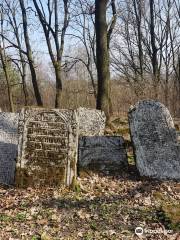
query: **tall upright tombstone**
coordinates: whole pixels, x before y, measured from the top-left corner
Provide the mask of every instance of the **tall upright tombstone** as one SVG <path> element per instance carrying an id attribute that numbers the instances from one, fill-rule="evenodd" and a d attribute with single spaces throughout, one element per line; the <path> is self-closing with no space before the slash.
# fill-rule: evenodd
<path id="1" fill-rule="evenodd" d="M 70 185 L 74 177 L 76 177 L 77 146 L 78 139 L 77 136 L 77 123 L 75 113 L 71 110 L 49 109 L 26 107 L 21 112 L 19 122 L 19 141 L 18 158 L 16 166 L 16 184 L 19 186 L 50 185 Z"/>
<path id="2" fill-rule="evenodd" d="M 136 160 L 136 165 L 139 171 L 140 175 L 145 176 L 151 177 L 159 179 L 180 179 L 180 146 L 177 141 L 176 131 L 174 125 L 173 120 L 168 110 L 164 105 L 159 102 L 151 100 L 146 100 L 138 102 L 134 107 L 132 107 L 129 112 L 129 121 L 130 129 Z"/>
<path id="3" fill-rule="evenodd" d="M 4 112 L 0 112 L 0 183 L 8 185 L 10 185 L 14 184 L 15 164 L 16 159 L 17 155 L 18 145 L 18 122 L 19 114 L 15 113 Z"/>

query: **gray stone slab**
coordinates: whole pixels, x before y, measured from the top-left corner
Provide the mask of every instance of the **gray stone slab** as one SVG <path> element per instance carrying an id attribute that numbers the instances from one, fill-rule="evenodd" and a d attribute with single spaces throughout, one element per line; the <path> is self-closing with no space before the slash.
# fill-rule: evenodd
<path id="1" fill-rule="evenodd" d="M 16 113 L 0 112 L 0 183 L 10 185 L 14 184 L 15 165 L 15 161 L 17 156 L 18 142 L 18 120 L 19 114 Z"/>
<path id="2" fill-rule="evenodd" d="M 177 140 L 180 144 L 180 131 L 175 132 L 177 133 Z"/>
<path id="3" fill-rule="evenodd" d="M 104 112 L 94 109 L 89 109 L 80 107 L 76 110 L 78 125 L 79 128 L 78 131 L 79 136 L 97 136 L 104 135 L 105 126 L 106 118 Z"/>
<path id="4" fill-rule="evenodd" d="M 129 118 L 130 130 L 136 158 L 136 164 L 141 176 L 147 176 L 159 179 L 180 179 L 180 146 L 177 141 L 176 131 L 174 125 L 173 120 L 167 108 L 162 104 L 156 101 L 150 100 L 139 101 L 134 107 L 132 107 L 129 112 Z"/>
<path id="5" fill-rule="evenodd" d="M 127 160 L 127 156 L 125 147 L 124 140 L 122 137 L 116 136 L 88 136 L 84 137 L 81 137 L 79 140 L 78 161 L 79 167 L 95 170 L 106 171 L 104 172 L 111 171 L 117 171 L 121 170 L 128 165 Z"/>
<path id="6" fill-rule="evenodd" d="M 40 108 L 34 108 L 26 107 L 21 112 L 19 122 L 19 136 L 18 159 L 16 166 L 16 184 L 21 186 L 42 185 L 70 185 L 74 177 L 76 177 L 77 148 L 78 141 L 77 130 L 77 124 L 76 117 L 73 110 L 48 109 Z"/>

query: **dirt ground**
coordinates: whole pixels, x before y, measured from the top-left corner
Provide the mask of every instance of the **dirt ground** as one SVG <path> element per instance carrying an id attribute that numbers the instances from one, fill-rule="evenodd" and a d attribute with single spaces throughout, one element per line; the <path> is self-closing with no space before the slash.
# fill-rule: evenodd
<path id="1" fill-rule="evenodd" d="M 155 239 L 180 240 L 180 184 L 172 181 L 162 182 L 139 177 L 133 165 L 130 165 L 129 171 L 119 176 L 108 176 L 100 175 L 90 172 L 81 172 L 77 182 L 73 189 L 65 188 L 47 188 L 35 189 L 31 188 L 25 189 L 19 189 L 11 188 L 7 189 L 0 187 L 0 239 L 7 240 L 24 239 L 39 240 L 37 239 L 48 240 L 58 240 L 62 239 L 67 240 L 72 240 L 110 239 L 114 240 L 119 239 Z M 136 235 L 134 230 L 138 227 L 142 227 L 144 232 L 142 235 Z"/>

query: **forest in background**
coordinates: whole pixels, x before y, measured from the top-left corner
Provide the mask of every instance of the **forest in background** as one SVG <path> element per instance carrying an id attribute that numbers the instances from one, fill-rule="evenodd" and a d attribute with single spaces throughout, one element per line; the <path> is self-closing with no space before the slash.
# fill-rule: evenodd
<path id="1" fill-rule="evenodd" d="M 180 0 L 122 0 L 101 1 L 104 5 L 104 12 L 101 16 L 100 23 L 106 19 L 106 24 L 98 28 L 96 24 L 96 10 L 98 1 L 84 0 L 1 0 L 0 9 L 0 46 L 0 87 L 1 101 L 0 106 L 3 111 L 17 111 L 26 105 L 37 105 L 46 107 L 75 108 L 80 106 L 89 107 L 96 107 L 98 91 L 103 93 L 104 89 L 98 82 L 97 71 L 100 67 L 98 57 L 104 59 L 97 45 L 97 37 L 103 38 L 103 26 L 105 29 L 110 71 L 110 82 L 108 86 L 110 90 L 110 99 L 111 111 L 115 114 L 125 114 L 130 106 L 140 99 L 150 98 L 159 100 L 167 106 L 174 117 L 180 117 L 180 110 L 179 106 L 180 96 Z"/>

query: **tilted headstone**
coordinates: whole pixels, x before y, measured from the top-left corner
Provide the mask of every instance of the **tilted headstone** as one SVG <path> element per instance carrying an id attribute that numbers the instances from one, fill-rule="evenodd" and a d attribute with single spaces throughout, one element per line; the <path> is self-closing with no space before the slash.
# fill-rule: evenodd
<path id="1" fill-rule="evenodd" d="M 137 103 L 134 107 L 130 109 L 129 114 L 129 119 L 130 129 L 136 160 L 136 164 L 141 176 L 146 176 L 153 177 L 159 179 L 180 179 L 180 146 L 177 141 L 176 131 L 174 125 L 172 118 L 167 108 L 162 104 L 156 101 L 150 100 L 145 100 Z"/>
<path id="2" fill-rule="evenodd" d="M 128 163 L 127 162 L 127 157 L 124 140 L 122 137 L 116 136 L 91 136 L 89 137 L 81 137 L 79 140 L 78 161 L 79 167 L 81 168 L 85 168 L 94 170 L 98 170 L 106 172 L 113 171 L 117 171 L 122 170 L 122 169 L 127 167 Z"/>
<path id="3" fill-rule="evenodd" d="M 180 144 L 180 131 L 175 132 L 177 133 L 177 139 Z"/>
<path id="4" fill-rule="evenodd" d="M 80 107 L 76 110 L 78 122 L 79 128 L 78 132 L 79 136 L 89 136 L 102 135 L 104 134 L 106 118 L 104 112 L 94 109 L 89 109 Z"/>
<path id="5" fill-rule="evenodd" d="M 77 123 L 74 111 L 70 110 L 51 109 L 35 108 L 26 108 L 21 111 L 19 123 L 19 138 L 18 159 L 16 167 L 16 184 L 19 186 L 42 185 L 70 185 L 74 177 L 76 177 L 77 146 L 78 139 L 77 136 Z"/>
<path id="6" fill-rule="evenodd" d="M 18 120 L 19 114 L 16 113 L 0 112 L 0 183 L 10 185 L 14 184 L 15 163 L 17 155 L 18 143 Z"/>

